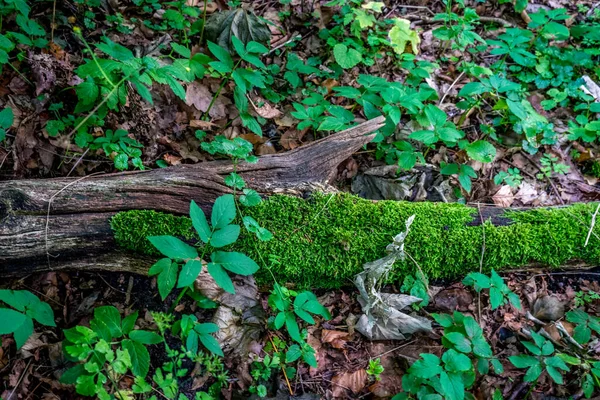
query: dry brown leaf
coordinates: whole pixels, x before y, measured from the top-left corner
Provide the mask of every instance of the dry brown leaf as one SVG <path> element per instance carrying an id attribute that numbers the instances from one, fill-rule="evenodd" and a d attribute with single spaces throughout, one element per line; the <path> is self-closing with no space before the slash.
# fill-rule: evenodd
<path id="1" fill-rule="evenodd" d="M 511 189 L 510 185 L 503 185 L 492 197 L 494 204 L 500 207 L 510 207 L 514 201 L 514 196 Z"/>
<path id="2" fill-rule="evenodd" d="M 334 398 L 343 398 L 347 395 L 346 390 L 349 390 L 356 394 L 360 392 L 366 386 L 367 380 L 367 372 L 363 369 L 361 369 L 351 373 L 347 372 L 337 375 L 332 378 L 333 387 L 332 390 Z"/>
<path id="3" fill-rule="evenodd" d="M 207 87 L 196 81 L 195 81 L 187 85 L 186 92 L 186 99 L 185 101 L 188 106 L 194 106 L 198 111 L 206 112 L 212 100 L 213 96 L 209 89 Z"/>
<path id="4" fill-rule="evenodd" d="M 254 146 L 261 145 L 267 142 L 267 138 L 250 133 L 251 134 L 243 134 L 239 135 L 239 137 L 249 142 Z"/>
<path id="5" fill-rule="evenodd" d="M 341 349 L 345 348 L 347 341 L 349 341 L 351 336 L 348 332 L 333 330 L 322 329 L 321 338 L 322 343 L 329 343 L 333 347 L 337 349 Z"/>
<path id="6" fill-rule="evenodd" d="M 213 123 L 208 121 L 198 120 L 190 120 L 188 125 L 192 128 L 196 128 L 208 130 L 212 129 L 216 124 Z"/>
<path id="7" fill-rule="evenodd" d="M 248 97 L 253 108 L 256 113 L 260 116 L 266 119 L 272 119 L 280 117 L 282 115 L 281 111 L 273 107 L 272 105 L 260 98 L 255 98 L 254 101 Z M 255 102 L 262 105 L 259 108 L 255 103 Z"/>
<path id="8" fill-rule="evenodd" d="M 176 165 L 180 165 L 181 163 L 182 158 L 174 155 L 169 154 L 165 154 L 163 157 L 164 161 L 168 163 L 168 164 L 172 166 Z"/>
<path id="9" fill-rule="evenodd" d="M 305 129 L 300 131 L 293 128 L 288 130 L 281 136 L 280 143 L 283 148 L 287 150 L 290 150 L 300 146 L 302 137 L 303 137 L 307 130 Z"/>
<path id="10" fill-rule="evenodd" d="M 274 154 L 276 153 L 276 150 L 274 146 L 271 142 L 267 142 L 257 147 L 256 151 L 256 155 L 261 156 L 263 155 Z"/>
<path id="11" fill-rule="evenodd" d="M 334 89 L 332 88 L 339 86 L 339 82 L 336 80 L 329 78 L 325 80 L 324 80 L 321 85 L 326 88 L 327 88 L 329 94 Z"/>

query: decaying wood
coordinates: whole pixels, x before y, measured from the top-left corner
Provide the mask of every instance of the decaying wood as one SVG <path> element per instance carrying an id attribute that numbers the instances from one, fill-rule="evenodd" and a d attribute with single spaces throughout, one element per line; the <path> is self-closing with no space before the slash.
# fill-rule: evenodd
<path id="1" fill-rule="evenodd" d="M 109 222 L 110 218 L 117 212 L 136 209 L 147 209 L 187 215 L 190 200 L 195 200 L 204 210 L 209 211 L 216 197 L 231 191 L 224 183 L 224 178 L 234 170 L 230 161 L 216 161 L 154 170 L 92 176 L 77 180 L 65 178 L 44 180 L 21 180 L 0 182 L 0 275 L 21 275 L 32 272 L 66 268 L 116 270 L 144 273 L 150 263 L 142 258 L 117 252 Z M 383 126 L 384 118 L 380 117 L 285 153 L 264 156 L 255 164 L 240 164 L 237 171 L 250 187 L 264 194 L 301 187 L 305 185 L 328 183 L 335 175 L 339 164 L 372 139 L 375 131 Z"/>

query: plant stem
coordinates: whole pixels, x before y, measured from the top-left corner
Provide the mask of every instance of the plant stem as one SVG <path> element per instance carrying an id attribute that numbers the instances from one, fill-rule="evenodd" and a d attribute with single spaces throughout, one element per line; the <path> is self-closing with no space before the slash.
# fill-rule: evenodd
<path id="1" fill-rule="evenodd" d="M 205 113 L 204 112 L 203 118 L 207 116 L 212 108 L 216 100 L 220 94 L 225 85 L 231 78 L 232 73 L 234 72 L 241 62 L 241 58 L 234 66 L 232 70 L 228 75 L 223 78 L 219 87 L 217 91 L 213 97 Z"/>
<path id="2" fill-rule="evenodd" d="M 207 4 L 208 0 L 204 0 L 203 18 L 203 22 L 202 29 L 201 28 L 199 43 L 201 44 L 204 37 L 204 33 L 206 22 L 207 8 Z"/>

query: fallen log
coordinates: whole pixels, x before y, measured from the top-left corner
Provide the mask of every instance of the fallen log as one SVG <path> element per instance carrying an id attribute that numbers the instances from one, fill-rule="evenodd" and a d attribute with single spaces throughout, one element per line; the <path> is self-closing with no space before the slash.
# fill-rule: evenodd
<path id="1" fill-rule="evenodd" d="M 258 164 L 242 164 L 238 170 L 249 186 L 270 197 L 259 206 L 243 210 L 245 214 L 252 216 L 275 235 L 275 239 L 265 243 L 257 241 L 253 235 L 242 235 L 234 247 L 254 258 L 262 267 L 256 276 L 259 283 L 271 283 L 273 274 L 280 282 L 292 282 L 302 287 L 327 288 L 351 284 L 351 278 L 362 269 L 362 264 L 382 257 L 391 238 L 403 229 L 405 220 L 414 213 L 416 217 L 406 242 L 407 260 L 398 263 L 388 278 L 393 281 L 420 268 L 432 278 L 455 278 L 471 271 L 513 268 L 535 265 L 554 267 L 576 263 L 589 266 L 600 263 L 600 229 L 594 222 L 595 204 L 576 204 L 566 207 L 525 210 L 511 210 L 482 206 L 477 208 L 445 203 L 414 203 L 387 201 L 374 202 L 345 194 L 316 192 L 306 199 L 274 194 L 286 190 L 312 191 L 314 187 L 326 182 L 334 175 L 339 164 L 373 137 L 369 133 L 381 127 L 381 120 L 373 120 L 350 130 L 329 137 L 284 154 L 262 157 Z M 216 196 L 229 192 L 222 179 L 233 170 L 230 162 L 212 162 L 153 171 L 95 176 L 77 180 L 64 179 L 4 182 L 0 184 L 0 275 L 5 276 L 60 269 L 125 271 L 144 274 L 157 257 L 157 253 L 145 237 L 152 235 L 175 235 L 193 244 L 198 240 L 186 215 L 193 199 L 208 213 Z"/>
<path id="2" fill-rule="evenodd" d="M 116 247 L 109 220 L 120 211 L 148 209 L 177 214 L 186 214 L 191 200 L 195 200 L 205 211 L 209 211 L 215 198 L 231 191 L 224 183 L 224 177 L 234 170 L 230 161 L 216 161 L 154 170 L 90 176 L 77 179 L 20 180 L 0 182 L 0 275 L 22 275 L 27 273 L 63 268 L 70 266 L 82 269 L 138 270 L 139 263 L 132 262 L 130 254 L 128 264 L 121 264 L 117 255 L 113 265 L 106 258 Z M 237 170 L 250 187 L 265 195 L 281 190 L 289 189 L 305 185 L 326 183 L 334 176 L 338 165 L 371 140 L 376 130 L 383 126 L 384 118 L 379 117 L 352 128 L 306 145 L 289 152 L 261 157 L 257 164 L 242 163 Z M 98 256 L 102 256 L 103 262 L 97 264 Z"/>

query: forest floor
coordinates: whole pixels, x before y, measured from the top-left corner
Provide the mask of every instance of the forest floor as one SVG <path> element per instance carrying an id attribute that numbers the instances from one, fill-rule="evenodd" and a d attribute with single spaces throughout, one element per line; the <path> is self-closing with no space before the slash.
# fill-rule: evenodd
<path id="1" fill-rule="evenodd" d="M 208 37 L 223 48 L 228 45 L 214 28 L 196 23 L 238 5 L 194 0 L 167 2 L 147 0 L 121 1 L 30 2 L 0 0 L 0 49 L 0 180 L 81 176 L 127 170 L 162 168 L 217 159 L 206 144 L 218 136 L 247 139 L 257 156 L 284 152 L 383 113 L 389 121 L 373 142 L 340 165 L 334 186 L 370 199 L 446 201 L 512 207 L 554 206 L 598 200 L 600 193 L 598 152 L 600 83 L 600 7 L 593 1 L 551 0 L 527 4 L 523 11 L 514 9 L 523 1 L 415 1 L 397 2 L 262 0 L 243 5 L 259 17 L 244 28 L 250 36 L 270 35 L 270 48 L 245 53 L 245 71 L 236 74 L 232 59 L 210 49 L 217 62 L 195 55 L 209 52 L 203 40 Z M 293 379 L 267 367 L 267 375 L 252 375 L 276 345 L 289 339 L 278 331 L 269 331 L 250 343 L 247 358 L 227 357 L 213 369 L 189 362 L 190 373 L 179 380 L 179 392 L 188 398 L 216 383 L 219 372 L 229 371 L 219 395 L 226 399 L 258 398 L 247 390 L 259 383 L 267 389 L 267 398 L 288 399 L 390 398 L 402 391 L 402 377 L 423 352 L 443 356 L 443 327 L 435 322 L 432 332 L 410 335 L 404 340 L 370 342 L 353 328 L 361 309 L 354 286 L 332 291 L 313 290 L 333 317 L 307 328 L 307 342 L 315 351 L 318 368 L 299 363 Z M 539 268 L 503 274 L 506 284 L 521 300 L 522 310 L 507 304 L 493 309 L 487 292 L 478 293 L 461 282 L 428 282 L 429 304 L 413 312 L 426 316 L 457 311 L 475 317 L 505 372 L 479 374 L 470 391 L 476 399 L 575 399 L 589 397 L 582 387 L 588 370 L 567 371 L 562 386 L 546 372 L 533 382 L 524 381 L 525 369 L 515 367 L 507 358 L 522 353 L 523 330 L 540 329 L 558 350 L 571 347 L 558 323 L 572 336 L 576 325 L 565 316 L 577 308 L 597 319 L 600 303 L 600 269 L 554 272 Z M 70 364 L 62 352 L 63 329 L 88 324 L 96 306 L 114 305 L 123 315 L 138 309 L 140 328 L 155 329 L 151 312 L 170 310 L 158 295 L 156 279 L 137 275 L 59 271 L 1 281 L 0 288 L 31 291 L 53 308 L 57 327 L 40 326 L 18 352 L 13 337 L 3 335 L 0 350 L 0 398 L 4 400 L 65 399 L 84 398 L 58 379 Z M 207 317 L 211 309 L 202 309 L 192 299 L 184 298 L 173 311 Z M 586 346 L 586 366 L 600 359 L 600 343 L 596 337 Z M 151 374 L 163 361 L 158 345 L 149 345 Z M 400 281 L 383 289 L 391 293 L 410 292 Z M 268 292 L 260 291 L 260 307 L 269 314 Z M 125 376 L 119 384 L 130 389 L 135 381 Z M 374 374 L 373 361 L 378 359 L 382 370 Z M 93 61 L 84 51 L 97 47 Z M 151 64 L 154 56 L 166 64 Z M 122 78 L 128 85 L 111 84 Z"/>

